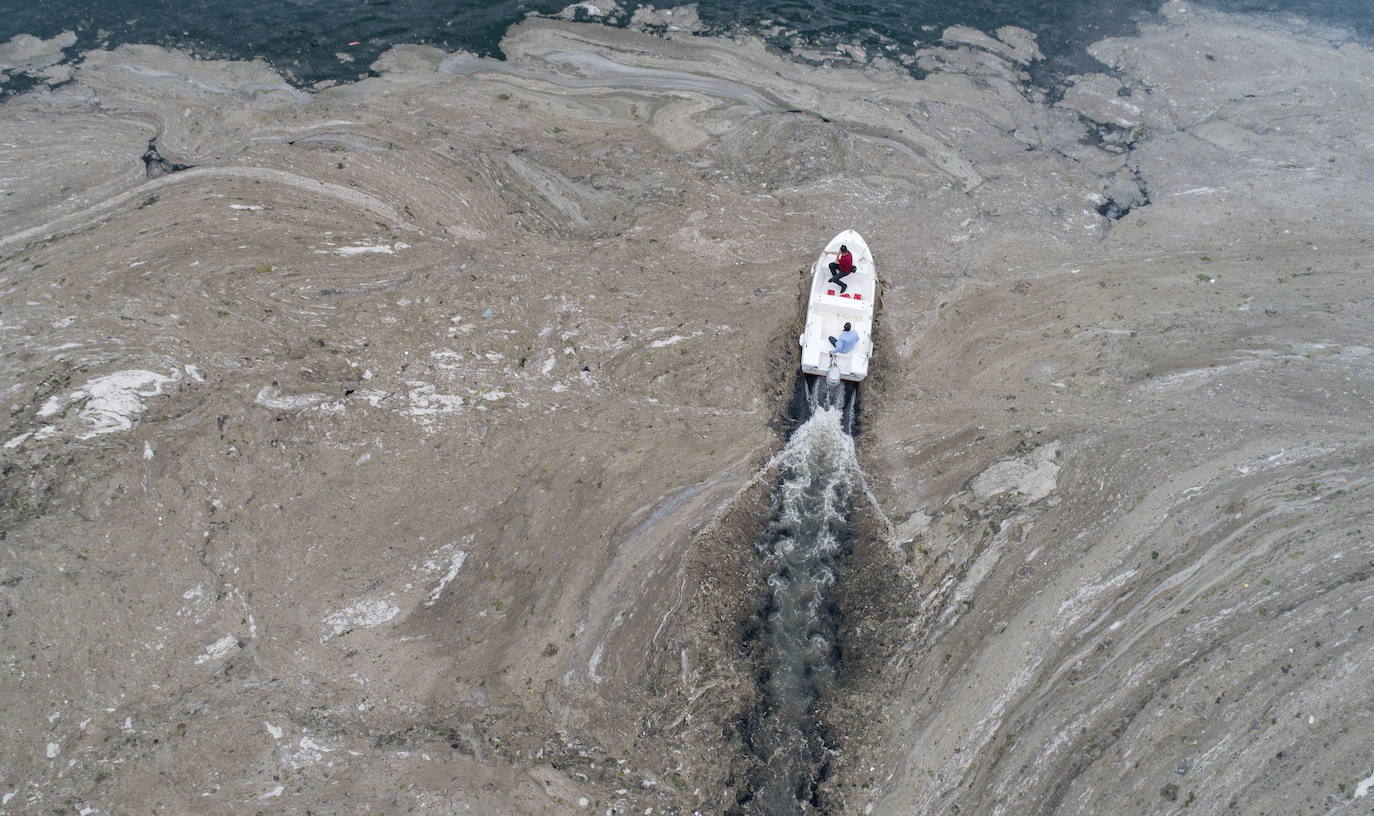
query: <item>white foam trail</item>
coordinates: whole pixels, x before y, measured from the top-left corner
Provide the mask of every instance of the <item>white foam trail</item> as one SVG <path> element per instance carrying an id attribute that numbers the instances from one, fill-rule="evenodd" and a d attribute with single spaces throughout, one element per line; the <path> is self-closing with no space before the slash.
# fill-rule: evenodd
<path id="1" fill-rule="evenodd" d="M 805 792 L 813 789 L 827 756 L 818 713 L 819 705 L 834 681 L 837 664 L 837 622 L 829 592 L 836 579 L 837 564 L 846 547 L 852 493 L 863 482 L 853 438 L 848 434 L 845 407 L 831 407 L 843 394 L 842 386 L 823 393 L 810 418 L 794 431 L 786 446 L 769 462 L 780 474 L 775 491 L 772 522 L 759 544 L 760 553 L 771 570 L 768 613 L 763 632 L 768 663 L 762 705 L 751 721 L 751 744 L 762 762 L 750 808 L 773 816 L 803 813 Z"/>

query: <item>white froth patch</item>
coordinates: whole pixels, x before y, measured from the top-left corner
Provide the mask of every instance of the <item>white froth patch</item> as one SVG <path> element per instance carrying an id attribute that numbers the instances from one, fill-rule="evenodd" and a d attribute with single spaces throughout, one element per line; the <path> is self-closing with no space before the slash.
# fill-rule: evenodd
<path id="1" fill-rule="evenodd" d="M 649 348 L 660 348 L 670 346 L 680 342 L 700 336 L 702 332 L 698 331 L 685 336 L 683 335 L 673 335 L 664 339 L 653 341 L 649 344 Z"/>
<path id="2" fill-rule="evenodd" d="M 39 410 L 39 416 L 51 416 L 71 404 L 86 401 L 78 416 L 88 430 L 78 438 L 85 439 L 104 434 L 132 429 L 137 420 L 146 409 L 144 399 L 162 394 L 165 387 L 178 381 L 179 375 L 166 376 L 148 370 L 126 370 L 90 379 L 81 388 L 64 398 L 52 397 Z"/>
<path id="3" fill-rule="evenodd" d="M 419 381 L 412 381 L 407 384 L 411 386 L 408 395 L 410 406 L 408 412 L 411 416 L 430 417 L 456 411 L 464 405 L 464 399 L 458 395 L 437 393 L 435 385 Z"/>
<path id="4" fill-rule="evenodd" d="M 940 615 L 939 622 L 943 624 L 952 618 L 956 620 L 965 609 L 965 602 L 972 597 L 980 585 L 991 573 L 1001 559 L 1004 547 L 999 535 L 991 544 L 979 554 L 955 588 L 944 610 Z"/>
<path id="5" fill-rule="evenodd" d="M 568 6 L 559 12 L 559 16 L 568 20 L 575 20 L 579 11 L 589 18 L 602 18 L 612 13 L 619 14 L 621 10 L 618 4 L 614 2 L 607 4 L 605 10 L 600 6 L 589 2 L 578 2 Z"/>
<path id="6" fill-rule="evenodd" d="M 457 577 L 468 555 L 465 551 L 457 551 L 452 556 L 448 570 L 430 594 L 425 602 L 425 606 L 431 606 L 438 600 L 441 594 L 452 580 Z"/>
<path id="7" fill-rule="evenodd" d="M 321 403 L 327 399 L 326 395 L 318 393 L 311 393 L 296 395 L 284 395 L 278 389 L 271 386 L 264 386 L 258 393 L 255 400 L 258 404 L 268 408 L 279 410 L 296 410 L 309 407 Z"/>
<path id="8" fill-rule="evenodd" d="M 198 382 L 204 382 L 205 378 L 201 370 L 198 366 L 191 364 L 184 365 L 185 372 L 194 380 Z"/>
<path id="9" fill-rule="evenodd" d="M 243 211 L 259 211 L 267 209 L 264 206 L 260 205 L 229 204 L 231 209 Z"/>
<path id="10" fill-rule="evenodd" d="M 308 736 L 304 736 L 298 741 L 297 750 L 288 752 L 284 758 L 287 764 L 294 769 L 299 769 L 306 766 L 318 764 L 325 760 L 325 754 L 333 752 L 335 748 L 319 742 Z"/>
<path id="11" fill-rule="evenodd" d="M 357 256 L 367 254 L 381 254 L 392 255 L 397 251 L 410 248 L 408 243 L 400 242 L 393 244 L 378 244 L 374 245 L 356 241 L 355 245 L 328 249 L 314 249 L 315 254 L 334 254 L 346 257 Z"/>
<path id="12" fill-rule="evenodd" d="M 388 601 L 377 599 L 361 599 L 345 608 L 332 613 L 325 618 L 322 622 L 333 629 L 332 636 L 336 636 L 349 629 L 360 627 L 370 628 L 385 624 L 400 614 L 400 609 L 394 604 Z"/>
<path id="13" fill-rule="evenodd" d="M 604 650 L 604 642 L 597 645 L 589 659 L 588 664 L 588 678 L 594 683 L 600 683 L 605 679 L 596 672 L 603 658 Z"/>
<path id="14" fill-rule="evenodd" d="M 909 517 L 896 527 L 895 531 L 896 539 L 902 543 L 909 543 L 929 528 L 932 517 L 922 510 L 916 510 Z"/>
<path id="15" fill-rule="evenodd" d="M 60 754 L 61 748 L 60 744 L 49 742 L 46 747 L 46 755 L 49 759 L 57 757 Z"/>
<path id="16" fill-rule="evenodd" d="M 70 398 L 57 395 L 53 395 L 42 404 L 36 414 L 41 417 L 49 417 L 61 411 L 68 403 Z"/>
<path id="17" fill-rule="evenodd" d="M 279 740 L 283 735 L 283 729 L 270 723 L 271 722 L 264 721 L 264 725 L 269 734 L 273 737 L 274 740 Z"/>
<path id="18" fill-rule="evenodd" d="M 1057 476 L 1061 467 L 1055 462 L 1060 444 L 1056 442 L 1041 447 L 1028 456 L 1002 460 L 993 464 L 974 479 L 971 487 L 976 499 L 983 501 L 1006 494 L 1018 504 L 1029 504 L 1047 496 L 1057 487 Z"/>
<path id="19" fill-rule="evenodd" d="M 272 789 L 262 794 L 257 798 L 262 799 L 268 799 L 280 796 L 284 790 L 284 786 L 278 785 Z"/>
<path id="20" fill-rule="evenodd" d="M 239 644 L 236 637 L 232 635 L 227 635 L 207 646 L 204 653 L 195 659 L 195 664 L 203 664 L 215 660 L 223 659 Z"/>
<path id="21" fill-rule="evenodd" d="M 1365 797 L 1374 786 L 1374 772 L 1369 777 L 1358 783 L 1354 792 L 1353 797 L 1358 799 Z"/>
<path id="22" fill-rule="evenodd" d="M 369 405 L 375 408 L 380 407 L 390 394 L 388 392 L 376 389 L 363 389 L 355 392 L 355 396 L 368 402 Z"/>
<path id="23" fill-rule="evenodd" d="M 13 449 L 18 447 L 26 440 L 33 436 L 33 432 L 26 432 L 11 439 L 4 443 L 3 448 L 6 449 Z"/>
<path id="24" fill-rule="evenodd" d="M 1186 370 L 1155 378 L 1146 383 L 1145 387 L 1151 390 L 1161 390 L 1178 386 L 1184 386 L 1199 383 L 1210 379 L 1224 372 L 1234 366 L 1216 366 L 1214 367 Z M 1214 283 L 1216 278 L 1208 278 L 1207 283 Z"/>
<path id="25" fill-rule="evenodd" d="M 389 245 L 358 245 L 354 246 L 337 248 L 333 250 L 334 254 L 345 256 L 359 255 L 364 254 L 394 254 L 393 248 Z"/>
<path id="26" fill-rule="evenodd" d="M 454 371 L 462 369 L 465 365 L 462 356 L 458 353 L 451 350 L 444 349 L 430 352 L 430 357 L 438 368 L 448 371 Z"/>

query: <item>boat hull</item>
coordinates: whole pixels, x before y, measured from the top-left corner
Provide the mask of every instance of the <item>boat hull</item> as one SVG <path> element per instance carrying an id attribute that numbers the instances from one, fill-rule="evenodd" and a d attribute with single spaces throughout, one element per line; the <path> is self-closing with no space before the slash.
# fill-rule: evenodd
<path id="1" fill-rule="evenodd" d="M 864 239 L 854 230 L 845 230 L 831 240 L 814 263 L 805 326 L 799 338 L 802 351 L 801 365 L 803 373 L 858 382 L 866 378 L 873 353 L 872 335 L 877 293 L 876 271 L 872 255 Z M 834 261 L 841 245 L 847 246 L 854 260 L 855 272 L 843 278 L 845 290 L 830 281 L 829 264 Z M 848 322 L 860 338 L 854 349 L 844 354 L 834 354 L 830 338 L 838 336 Z"/>

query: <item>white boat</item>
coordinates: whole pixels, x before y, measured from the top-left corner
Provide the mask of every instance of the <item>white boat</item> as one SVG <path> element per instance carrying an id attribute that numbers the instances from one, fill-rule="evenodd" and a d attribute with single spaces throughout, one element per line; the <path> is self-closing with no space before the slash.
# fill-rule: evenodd
<path id="1" fill-rule="evenodd" d="M 801 347 L 801 366 L 804 373 L 826 377 L 832 384 L 840 380 L 861 381 L 867 376 L 873 349 L 872 333 L 877 291 L 877 281 L 873 257 L 862 237 L 854 230 L 846 230 L 833 238 L 815 262 L 809 298 L 805 329 L 799 339 Z M 837 258 L 840 245 L 846 246 L 851 254 L 856 270 L 842 279 L 847 287 L 842 293 L 839 286 L 830 282 L 829 264 Z M 859 335 L 857 345 L 847 353 L 835 354 L 830 338 L 837 337 L 848 322 Z"/>

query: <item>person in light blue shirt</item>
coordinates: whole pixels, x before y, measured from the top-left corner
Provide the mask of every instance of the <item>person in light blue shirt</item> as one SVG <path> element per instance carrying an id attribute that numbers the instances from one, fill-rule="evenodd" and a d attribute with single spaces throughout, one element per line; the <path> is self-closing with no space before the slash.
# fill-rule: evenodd
<path id="1" fill-rule="evenodd" d="M 834 353 L 847 353 L 854 349 L 860 338 L 858 333 L 852 330 L 851 323 L 845 322 L 843 331 L 839 334 L 838 338 L 833 336 L 827 338 L 834 348 Z"/>

